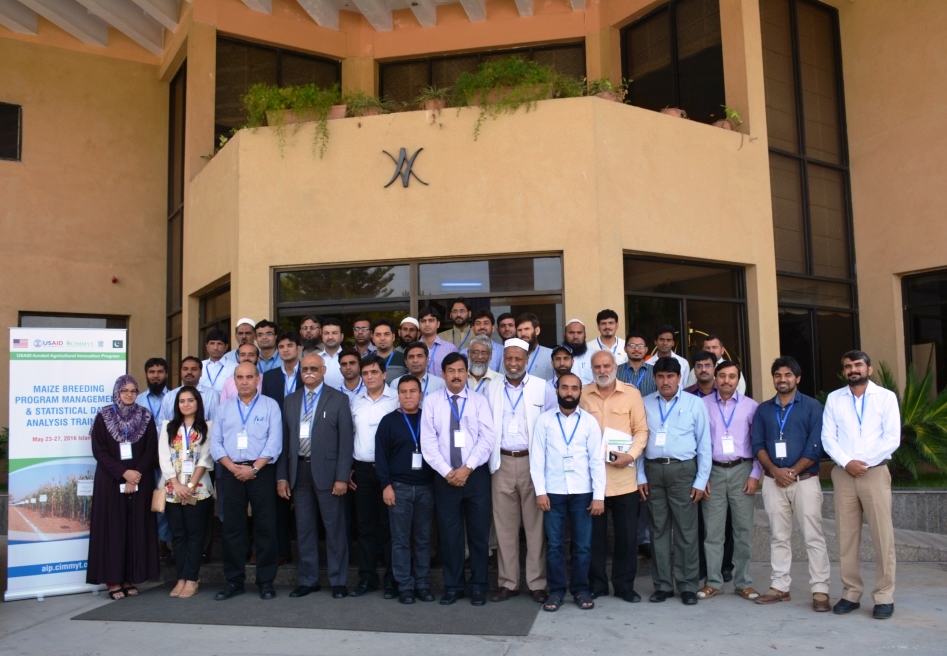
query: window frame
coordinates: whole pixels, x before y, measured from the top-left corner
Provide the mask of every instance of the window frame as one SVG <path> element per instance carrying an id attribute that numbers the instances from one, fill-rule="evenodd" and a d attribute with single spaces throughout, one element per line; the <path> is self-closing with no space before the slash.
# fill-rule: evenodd
<path id="1" fill-rule="evenodd" d="M 4 157 L 0 156 L 0 161 L 21 162 L 22 158 L 23 121 L 23 105 L 14 103 L 0 102 L 0 106 L 16 108 L 17 114 L 16 145 L 16 153 L 15 157 Z"/>

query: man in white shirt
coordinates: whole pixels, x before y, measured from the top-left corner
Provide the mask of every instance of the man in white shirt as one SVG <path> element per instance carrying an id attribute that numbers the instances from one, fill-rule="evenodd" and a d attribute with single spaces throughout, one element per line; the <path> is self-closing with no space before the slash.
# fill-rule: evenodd
<path id="1" fill-rule="evenodd" d="M 331 317 L 324 320 L 322 326 L 323 351 L 319 354 L 323 359 L 326 369 L 324 383 L 337 389 L 344 383 L 339 366 L 339 353 L 344 338 L 341 321 L 337 318 Z"/>
<path id="2" fill-rule="evenodd" d="M 361 376 L 361 358 L 354 347 L 347 347 L 340 350 L 337 355 L 338 368 L 344 382 L 337 388 L 349 398 L 350 405 L 354 404 L 356 398 L 360 395 L 364 388 L 364 383 Z"/>
<path id="3" fill-rule="evenodd" d="M 359 584 L 351 591 L 351 596 L 358 597 L 377 589 L 379 583 L 376 566 L 380 554 L 385 564 L 384 585 L 384 597 L 391 600 L 398 595 L 391 564 L 391 542 L 389 518 L 387 507 L 383 500 L 382 489 L 375 471 L 375 433 L 382 418 L 399 407 L 397 393 L 385 385 L 385 360 L 378 355 L 370 354 L 362 358 L 360 366 L 364 389 L 355 399 L 352 409 L 355 433 L 354 442 L 354 458 L 350 486 L 353 491 L 358 525 Z"/>
<path id="4" fill-rule="evenodd" d="M 599 350 L 609 350 L 615 358 L 617 365 L 623 364 L 628 360 L 624 348 L 625 340 L 617 336 L 619 321 L 618 314 L 610 309 L 604 309 L 597 314 L 596 321 L 600 335 L 597 339 L 588 342 L 589 357 Z"/>
<path id="5" fill-rule="evenodd" d="M 660 357 L 672 357 L 679 362 L 681 370 L 681 381 L 687 381 L 690 371 L 690 365 L 686 359 L 674 352 L 676 342 L 675 337 L 675 331 L 672 326 L 665 324 L 657 328 L 655 335 L 655 346 L 658 351 L 644 362 L 653 365 Z"/>
<path id="6" fill-rule="evenodd" d="M 702 350 L 712 353 L 716 358 L 714 365 L 721 363 L 727 356 L 726 349 L 718 335 L 710 334 L 704 338 Z M 741 395 L 745 395 L 746 389 L 746 381 L 742 372 L 741 372 L 738 386 L 736 392 Z M 692 369 L 688 377 L 686 385 L 688 388 L 697 382 L 696 372 Z"/>
<path id="7" fill-rule="evenodd" d="M 567 572 L 564 547 L 566 518 L 571 522 L 571 578 L 568 587 L 577 605 L 584 610 L 595 606 L 590 594 L 589 573 L 591 557 L 592 517 L 604 512 L 605 476 L 601 429 L 593 416 L 578 409 L 582 386 L 581 380 L 575 374 L 567 373 L 559 377 L 557 390 L 558 408 L 542 413 L 536 423 L 530 445 L 530 472 L 536 494 L 537 507 L 545 513 L 545 531 L 547 539 L 547 575 L 550 592 L 543 610 L 556 611 L 562 603 L 567 589 Z"/>
<path id="8" fill-rule="evenodd" d="M 591 357 L 594 352 L 586 341 L 586 332 L 584 323 L 579 318 L 573 318 L 567 322 L 564 331 L 564 344 L 571 350 L 572 363 L 570 369 L 571 373 L 577 374 L 584 384 L 590 384 L 594 379 L 591 362 Z M 554 361 L 552 368 L 556 369 Z M 562 375 L 557 372 L 556 377 Z"/>
<path id="9" fill-rule="evenodd" d="M 493 358 L 494 343 L 488 336 L 482 334 L 472 337 L 467 354 L 469 361 L 469 374 L 467 382 L 468 389 L 487 395 L 490 383 L 501 376 L 497 371 L 493 370 L 490 364 Z"/>
<path id="10" fill-rule="evenodd" d="M 255 326 L 256 322 L 250 318 L 240 318 L 237 323 L 234 330 L 235 337 L 234 348 L 223 356 L 224 360 L 235 368 L 239 364 L 238 351 L 239 347 L 244 344 L 249 344 L 256 345 L 255 336 Z"/>
<path id="11" fill-rule="evenodd" d="M 159 414 L 155 419 L 156 425 L 160 428 L 161 422 L 171 420 L 174 415 L 174 408 L 177 401 L 177 395 L 183 386 L 187 385 L 195 387 L 201 395 L 204 407 L 205 418 L 209 421 L 216 421 L 219 402 L 219 395 L 213 389 L 201 385 L 202 361 L 193 356 L 187 356 L 181 360 L 180 369 L 180 376 L 182 385 L 170 391 L 163 397 Z"/>
<path id="12" fill-rule="evenodd" d="M 403 352 L 407 345 L 418 340 L 420 333 L 419 323 L 417 319 L 409 316 L 404 318 L 400 323 L 398 333 L 400 344 L 396 350 Z"/>
<path id="13" fill-rule="evenodd" d="M 842 369 L 849 385 L 828 395 L 823 416 L 822 442 L 825 451 L 837 465 L 832 471 L 836 525 L 839 541 L 840 566 L 843 589 L 842 597 L 833 608 L 835 614 L 846 614 L 859 608 L 864 586 L 860 572 L 859 554 L 863 516 L 867 520 L 876 556 L 875 584 L 872 593 L 874 603 L 873 618 L 886 619 L 893 616 L 896 562 L 892 516 L 891 479 L 887 463 L 901 442 L 901 420 L 898 401 L 894 393 L 869 381 L 873 371 L 869 355 L 860 351 L 850 351 L 842 357 Z"/>
<path id="14" fill-rule="evenodd" d="M 427 346 L 421 340 L 407 344 L 405 348 L 405 364 L 410 374 L 416 377 L 420 381 L 422 393 L 420 405 L 423 409 L 426 397 L 446 388 L 446 384 L 443 378 L 428 374 L 429 359 Z M 397 381 L 392 381 L 390 388 L 397 394 Z"/>
<path id="15" fill-rule="evenodd" d="M 236 364 L 228 362 L 224 359 L 227 351 L 227 338 L 224 332 L 214 328 L 207 333 L 205 341 L 205 347 L 208 357 L 202 363 L 202 373 L 199 385 L 213 389 L 219 394 L 223 391 L 226 380 L 231 377 Z"/>

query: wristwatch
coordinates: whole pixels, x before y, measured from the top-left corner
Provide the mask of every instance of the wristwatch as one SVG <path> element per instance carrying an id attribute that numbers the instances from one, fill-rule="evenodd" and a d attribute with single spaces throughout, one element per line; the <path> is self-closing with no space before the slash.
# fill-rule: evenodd
<path id="1" fill-rule="evenodd" d="M 259 472 L 258 468 L 254 466 L 252 466 L 251 469 L 252 473 L 255 475 Z"/>
<path id="2" fill-rule="evenodd" d="M 195 486 L 194 483 L 190 482 L 187 485 L 188 488 L 192 490 L 196 487 Z"/>

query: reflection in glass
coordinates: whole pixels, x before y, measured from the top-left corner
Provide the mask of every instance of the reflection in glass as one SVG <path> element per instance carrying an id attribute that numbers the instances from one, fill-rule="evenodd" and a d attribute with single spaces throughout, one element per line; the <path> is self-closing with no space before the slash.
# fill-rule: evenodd
<path id="1" fill-rule="evenodd" d="M 904 297 L 907 308 L 905 320 L 905 334 L 908 345 L 908 358 L 920 374 L 933 369 L 935 380 L 935 386 L 938 391 L 947 386 L 947 271 L 943 270 L 904 278 Z"/>
<path id="2" fill-rule="evenodd" d="M 541 258 L 519 258 L 458 262 L 439 262 L 419 265 L 419 296 L 473 296 L 486 293 L 549 291 L 560 291 L 562 286 L 561 258 L 557 257 Z"/>
<path id="3" fill-rule="evenodd" d="M 359 267 L 284 272 L 279 274 L 279 303 L 288 303 L 341 300 L 344 299 L 363 299 L 408 297 L 410 293 L 410 282 L 409 269 L 407 265 L 395 266 Z"/>

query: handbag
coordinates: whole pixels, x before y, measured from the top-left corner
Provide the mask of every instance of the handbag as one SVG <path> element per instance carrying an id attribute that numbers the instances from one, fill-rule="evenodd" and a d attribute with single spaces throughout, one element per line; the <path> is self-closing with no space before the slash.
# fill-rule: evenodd
<path id="1" fill-rule="evenodd" d="M 161 513 L 165 512 L 166 500 L 166 492 L 163 486 L 154 490 L 151 503 L 151 508 L 152 512 Z"/>

